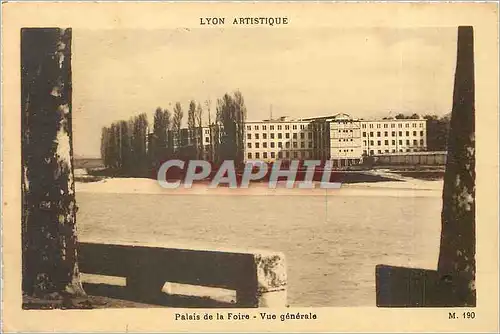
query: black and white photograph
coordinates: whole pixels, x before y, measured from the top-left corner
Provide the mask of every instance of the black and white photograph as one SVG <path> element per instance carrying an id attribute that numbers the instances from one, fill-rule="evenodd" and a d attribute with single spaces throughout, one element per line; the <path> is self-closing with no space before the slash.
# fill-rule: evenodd
<path id="1" fill-rule="evenodd" d="M 4 150 L 10 169 L 3 179 L 15 174 L 17 203 L 4 201 L 20 220 L 1 223 L 17 229 L 8 238 L 19 238 L 19 291 L 15 307 L 28 314 L 78 314 L 79 310 L 89 312 L 153 309 L 169 311 L 168 320 L 178 328 L 189 322 L 239 323 L 244 331 L 273 322 L 294 327 L 328 321 L 325 307 L 334 318 L 336 310 L 374 309 L 382 312 L 441 309 L 441 321 L 472 323 L 481 317 L 481 300 L 488 292 L 479 288 L 478 263 L 488 257 L 485 250 L 478 258 L 478 231 L 484 228 L 491 232 L 491 247 L 498 247 L 497 215 L 483 216 L 477 208 L 479 195 L 477 176 L 498 173 L 497 152 L 491 150 L 487 161 L 480 161 L 477 151 L 497 148 L 497 124 L 491 124 L 489 137 L 477 131 L 486 104 L 481 104 L 484 71 L 481 36 L 486 30 L 467 21 L 444 25 L 357 25 L 297 24 L 311 13 L 298 10 L 256 11 L 233 4 L 232 10 L 217 11 L 202 3 L 179 9 L 186 24 L 145 27 L 126 25 L 130 12 L 116 13 L 112 28 L 78 24 L 73 26 L 61 15 L 61 24 L 23 24 L 12 34 L 19 43 L 15 63 L 19 83 L 8 87 L 16 92 L 17 130 L 6 134 L 4 105 L 3 133 L 19 151 L 17 159 Z M 491 253 L 493 265 L 485 278 L 498 281 L 498 256 Z M 494 176 L 488 194 L 496 194 L 497 180 Z M 493 212 L 498 204 L 489 203 Z"/>

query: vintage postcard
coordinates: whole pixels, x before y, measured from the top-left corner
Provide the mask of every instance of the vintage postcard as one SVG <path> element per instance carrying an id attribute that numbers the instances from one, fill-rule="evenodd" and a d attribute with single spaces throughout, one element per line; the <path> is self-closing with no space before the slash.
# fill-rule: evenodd
<path id="1" fill-rule="evenodd" d="M 4 2 L 2 21 L 2 236 L 2 324 L 4 332 L 264 332 L 391 332 L 498 331 L 498 3 L 284 3 L 178 2 L 26 3 Z"/>

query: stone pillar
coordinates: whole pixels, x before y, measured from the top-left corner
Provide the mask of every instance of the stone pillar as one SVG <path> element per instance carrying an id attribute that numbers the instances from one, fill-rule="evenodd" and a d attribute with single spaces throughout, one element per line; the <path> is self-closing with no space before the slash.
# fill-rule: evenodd
<path id="1" fill-rule="evenodd" d="M 22 139 L 22 187 L 23 209 L 22 213 L 23 275 L 23 293 L 44 298 L 55 298 L 62 296 L 85 295 L 80 280 L 77 259 L 76 210 L 75 193 L 73 174 L 73 160 L 71 104 L 72 99 L 71 56 L 71 29 L 45 28 L 22 28 L 21 33 L 21 91 L 22 119 L 21 123 Z"/>
<path id="2" fill-rule="evenodd" d="M 448 149 L 446 169 L 444 179 L 442 221 L 441 242 L 438 269 L 441 280 L 451 286 L 459 304 L 465 306 L 472 306 L 476 304 L 475 281 L 475 141 L 475 111 L 473 27 L 458 27 L 457 58 L 453 99 L 453 105 L 448 143 Z"/>

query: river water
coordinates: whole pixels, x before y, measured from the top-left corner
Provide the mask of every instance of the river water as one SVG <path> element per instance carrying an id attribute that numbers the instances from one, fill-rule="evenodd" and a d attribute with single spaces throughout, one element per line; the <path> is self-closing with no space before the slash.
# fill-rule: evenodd
<path id="1" fill-rule="evenodd" d="M 362 192 L 363 186 L 358 186 L 349 192 L 340 190 L 327 196 L 232 196 L 228 195 L 210 196 L 134 193 L 100 192 L 98 184 L 79 191 L 77 186 L 77 201 L 79 208 L 77 216 L 78 229 L 82 240 L 97 240 L 147 242 L 182 245 L 247 249 L 265 249 L 283 252 L 286 256 L 288 279 L 288 302 L 292 307 L 311 306 L 375 306 L 375 265 L 383 264 L 425 268 L 436 268 L 439 248 L 441 198 L 439 189 L 403 196 L 391 189 L 381 188 L 371 192 Z"/>

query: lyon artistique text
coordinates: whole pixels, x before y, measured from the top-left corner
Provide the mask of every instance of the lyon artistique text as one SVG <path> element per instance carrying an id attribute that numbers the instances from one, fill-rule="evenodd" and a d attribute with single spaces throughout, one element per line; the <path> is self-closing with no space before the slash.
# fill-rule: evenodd
<path id="1" fill-rule="evenodd" d="M 267 25 L 271 26 L 278 25 L 288 25 L 289 21 L 288 17 L 235 17 L 237 18 L 227 20 L 227 22 L 233 25 Z M 200 25 L 226 25 L 226 17 L 199 17 Z"/>

